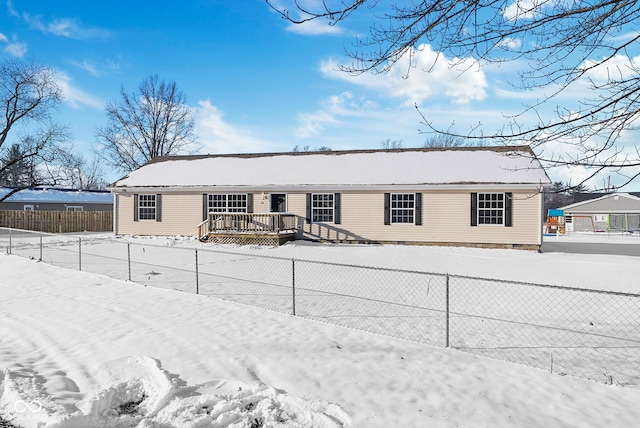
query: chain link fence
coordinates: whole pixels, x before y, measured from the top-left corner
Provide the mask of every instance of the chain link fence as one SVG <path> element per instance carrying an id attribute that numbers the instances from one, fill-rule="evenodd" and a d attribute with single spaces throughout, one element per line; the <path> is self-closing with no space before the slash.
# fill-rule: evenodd
<path id="1" fill-rule="evenodd" d="M 528 365 L 563 375 L 571 375 L 617 385 L 640 387 L 640 295 L 434 273 L 370 267 L 266 256 L 239 251 L 185 248 L 147 243 L 132 243 L 116 238 L 70 240 L 66 237 L 21 231 L 0 230 L 0 244 L 9 253 L 31 258 L 62 267 L 96 273 L 149 286 L 200 294 L 338 325 L 437 346 L 449 347 L 492 358 Z"/>

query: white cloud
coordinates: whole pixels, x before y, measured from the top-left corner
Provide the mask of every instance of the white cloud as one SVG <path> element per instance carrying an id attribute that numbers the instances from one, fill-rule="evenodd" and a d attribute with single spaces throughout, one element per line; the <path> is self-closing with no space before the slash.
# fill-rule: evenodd
<path id="1" fill-rule="evenodd" d="M 506 38 L 502 40 L 501 40 L 496 46 L 505 50 L 512 50 L 519 49 L 522 45 L 522 41 L 519 39 L 510 38 Z"/>
<path id="2" fill-rule="evenodd" d="M 303 10 L 322 12 L 326 10 L 327 6 L 322 0 L 271 0 L 270 3 L 279 11 L 287 11 L 293 20 L 301 21 L 312 16 L 301 11 Z M 316 18 L 299 24 L 295 24 L 289 21 L 284 21 L 288 23 L 286 30 L 295 33 L 305 35 L 334 35 L 343 33 L 343 29 L 336 25 L 330 25 L 330 19 Z M 277 11 L 271 10 L 275 13 Z"/>
<path id="3" fill-rule="evenodd" d="M 443 54 L 433 51 L 429 45 L 421 45 L 416 49 L 412 50 L 399 59 L 389 72 L 380 74 L 367 73 L 354 76 L 339 70 L 339 64 L 332 60 L 322 62 L 321 70 L 324 75 L 331 78 L 344 80 L 358 85 L 384 92 L 394 97 L 405 99 L 405 105 L 412 105 L 436 96 L 447 96 L 453 103 L 465 104 L 471 101 L 484 99 L 487 95 L 485 90 L 487 83 L 485 75 L 476 60 L 470 59 L 447 59 Z"/>
<path id="4" fill-rule="evenodd" d="M 194 115 L 196 123 L 196 130 L 201 148 L 201 152 L 206 153 L 253 153 L 274 151 L 275 145 L 265 140 L 255 137 L 249 130 L 229 124 L 223 120 L 224 114 L 217 107 L 211 104 L 210 100 L 203 101 L 198 101 L 198 107 L 194 108 Z"/>
<path id="5" fill-rule="evenodd" d="M 287 27 L 287 31 L 292 32 L 299 34 L 306 35 L 335 35 L 340 34 L 344 31 L 341 28 L 335 25 L 331 25 L 327 22 L 322 20 L 313 20 L 300 24 L 296 24 L 290 23 Z"/>
<path id="6" fill-rule="evenodd" d="M 346 122 L 350 122 L 348 126 L 352 126 L 354 121 L 359 120 L 370 120 L 379 122 L 380 106 L 370 101 L 363 98 L 358 98 L 349 92 L 344 92 L 338 95 L 334 95 L 327 98 L 320 103 L 320 108 L 313 112 L 309 113 L 302 113 L 298 114 L 298 121 L 300 125 L 292 131 L 296 138 L 306 139 L 322 134 L 330 128 L 336 128 L 346 126 Z"/>
<path id="7" fill-rule="evenodd" d="M 10 15 L 16 17 L 20 16 L 13 6 L 13 4 L 12 0 L 7 0 L 6 5 L 7 3 L 7 10 L 9 14 Z"/>
<path id="8" fill-rule="evenodd" d="M 108 37 L 110 35 L 109 31 L 99 28 L 85 26 L 73 19 L 66 18 L 58 19 L 46 23 L 41 15 L 37 15 L 33 16 L 27 13 L 23 13 L 23 19 L 32 27 L 44 33 L 64 37 L 75 39 L 84 39 Z"/>
<path id="9" fill-rule="evenodd" d="M 587 70 L 586 75 L 596 83 L 605 83 L 611 80 L 625 79 L 634 76 L 638 75 L 640 68 L 640 56 L 633 57 L 629 57 L 625 55 L 617 54 L 606 60 L 586 60 L 579 68 L 583 70 Z"/>
<path id="10" fill-rule="evenodd" d="M 15 42 L 17 43 L 10 43 L 2 50 L 12 56 L 22 58 L 26 54 L 27 50 L 27 45 L 23 43 Z"/>
<path id="11" fill-rule="evenodd" d="M 6 43 L 6 46 L 4 46 L 3 51 L 8 54 L 14 57 L 22 58 L 26 54 L 27 50 L 27 45 L 18 41 L 15 35 L 12 42 L 4 34 L 0 33 L 0 42 Z"/>
<path id="12" fill-rule="evenodd" d="M 90 63 L 86 60 L 82 60 L 82 62 L 72 61 L 71 62 L 73 65 L 81 69 L 86 71 L 93 76 L 98 76 L 99 74 L 97 70 L 94 65 Z"/>
<path id="13" fill-rule="evenodd" d="M 104 102 L 96 97 L 83 91 L 80 89 L 72 85 L 70 77 L 62 72 L 58 72 L 56 82 L 59 88 L 62 90 L 65 102 L 73 108 L 77 108 L 81 106 L 86 106 L 98 109 L 104 109 Z"/>
<path id="14" fill-rule="evenodd" d="M 516 0 L 503 10 L 503 17 L 508 20 L 528 19 L 532 19 L 536 17 L 540 14 L 542 9 L 546 6 L 551 6 L 558 0 Z"/>
<path id="15" fill-rule="evenodd" d="M 294 135 L 299 138 L 308 138 L 317 135 L 323 131 L 327 125 L 336 124 L 338 121 L 335 115 L 328 111 L 319 110 L 311 113 L 300 113 L 298 116 L 298 121 L 301 125 L 294 130 Z"/>

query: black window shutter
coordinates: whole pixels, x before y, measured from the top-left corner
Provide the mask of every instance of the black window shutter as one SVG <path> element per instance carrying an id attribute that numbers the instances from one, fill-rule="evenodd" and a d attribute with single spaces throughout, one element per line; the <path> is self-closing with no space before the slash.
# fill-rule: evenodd
<path id="1" fill-rule="evenodd" d="M 157 193 L 156 198 L 156 221 L 161 223 L 162 219 L 162 195 Z"/>
<path id="2" fill-rule="evenodd" d="M 253 213 L 254 209 L 254 196 L 252 193 L 248 193 L 250 194 L 247 194 L 247 213 Z"/>
<path id="3" fill-rule="evenodd" d="M 306 218 L 305 220 L 307 224 L 310 224 L 311 222 L 311 202 L 312 196 L 311 198 L 311 193 L 307 193 L 306 196 Z"/>
<path id="4" fill-rule="evenodd" d="M 470 215 L 471 223 L 470 221 L 471 226 L 477 226 L 477 217 L 477 193 L 473 192 L 475 193 L 471 193 L 471 217 Z"/>
<path id="5" fill-rule="evenodd" d="M 414 200 L 415 208 L 415 225 L 422 225 L 422 194 L 420 193 L 416 193 L 415 196 L 415 202 Z"/>
<path id="6" fill-rule="evenodd" d="M 202 194 L 203 198 L 202 215 L 202 220 L 204 221 L 208 219 L 208 214 L 209 210 L 208 203 L 208 194 Z"/>
<path id="7" fill-rule="evenodd" d="M 138 209 L 139 201 L 138 194 L 134 194 L 134 221 L 139 221 L 139 217 L 138 215 L 139 211 Z"/>
<path id="8" fill-rule="evenodd" d="M 513 209 L 512 204 L 512 193 L 508 192 L 506 193 L 505 194 L 505 214 L 504 225 L 507 227 L 512 227 L 512 213 Z"/>
<path id="9" fill-rule="evenodd" d="M 341 224 L 341 194 L 339 193 L 335 193 L 334 196 L 334 224 Z"/>
<path id="10" fill-rule="evenodd" d="M 390 199 L 391 201 L 390 193 L 385 193 L 384 196 L 384 224 L 386 225 L 390 225 Z"/>

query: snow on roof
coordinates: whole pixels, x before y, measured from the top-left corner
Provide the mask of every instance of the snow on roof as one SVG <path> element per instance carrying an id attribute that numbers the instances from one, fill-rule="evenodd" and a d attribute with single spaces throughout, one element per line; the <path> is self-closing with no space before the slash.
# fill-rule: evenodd
<path id="1" fill-rule="evenodd" d="M 468 148 L 376 150 L 240 155 L 175 156 L 150 162 L 114 183 L 112 189 L 124 187 L 147 187 L 250 186 L 262 187 L 279 186 L 342 186 L 355 186 L 473 183 L 516 183 L 549 184 L 550 180 L 539 162 L 528 147 Z"/>
<path id="2" fill-rule="evenodd" d="M 70 203 L 97 204 L 113 204 L 113 194 L 103 191 L 96 191 L 68 189 L 37 189 L 24 189 L 12 195 L 3 202 L 31 202 Z M 0 199 L 12 190 L 8 188 L 0 188 Z"/>
<path id="3" fill-rule="evenodd" d="M 586 212 L 590 211 L 597 212 L 615 212 L 619 211 L 624 212 L 635 212 L 640 210 L 640 198 L 637 197 L 628 193 L 613 193 L 592 199 L 588 199 L 559 208 L 566 211 L 582 211 Z"/>

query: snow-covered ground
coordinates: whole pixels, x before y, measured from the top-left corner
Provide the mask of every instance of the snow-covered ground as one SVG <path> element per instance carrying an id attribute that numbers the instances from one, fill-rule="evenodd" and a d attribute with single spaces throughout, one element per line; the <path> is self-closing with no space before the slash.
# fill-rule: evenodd
<path id="1" fill-rule="evenodd" d="M 607 385 L 442 348 L 410 342 L 192 294 L 146 286 L 75 270 L 72 261 L 66 269 L 15 256 L 0 255 L 0 371 L 0 416 L 18 427 L 83 427 L 102 426 L 175 427 L 340 426 L 371 427 L 602 427 L 632 427 L 640 420 L 639 389 Z M 290 244 L 277 248 L 219 247 L 234 252 L 525 281 L 640 293 L 638 257 L 583 255 L 461 248 Z M 155 245 L 205 248 L 189 239 L 154 240 L 133 239 Z M 159 260 L 159 265 L 177 261 Z"/>

